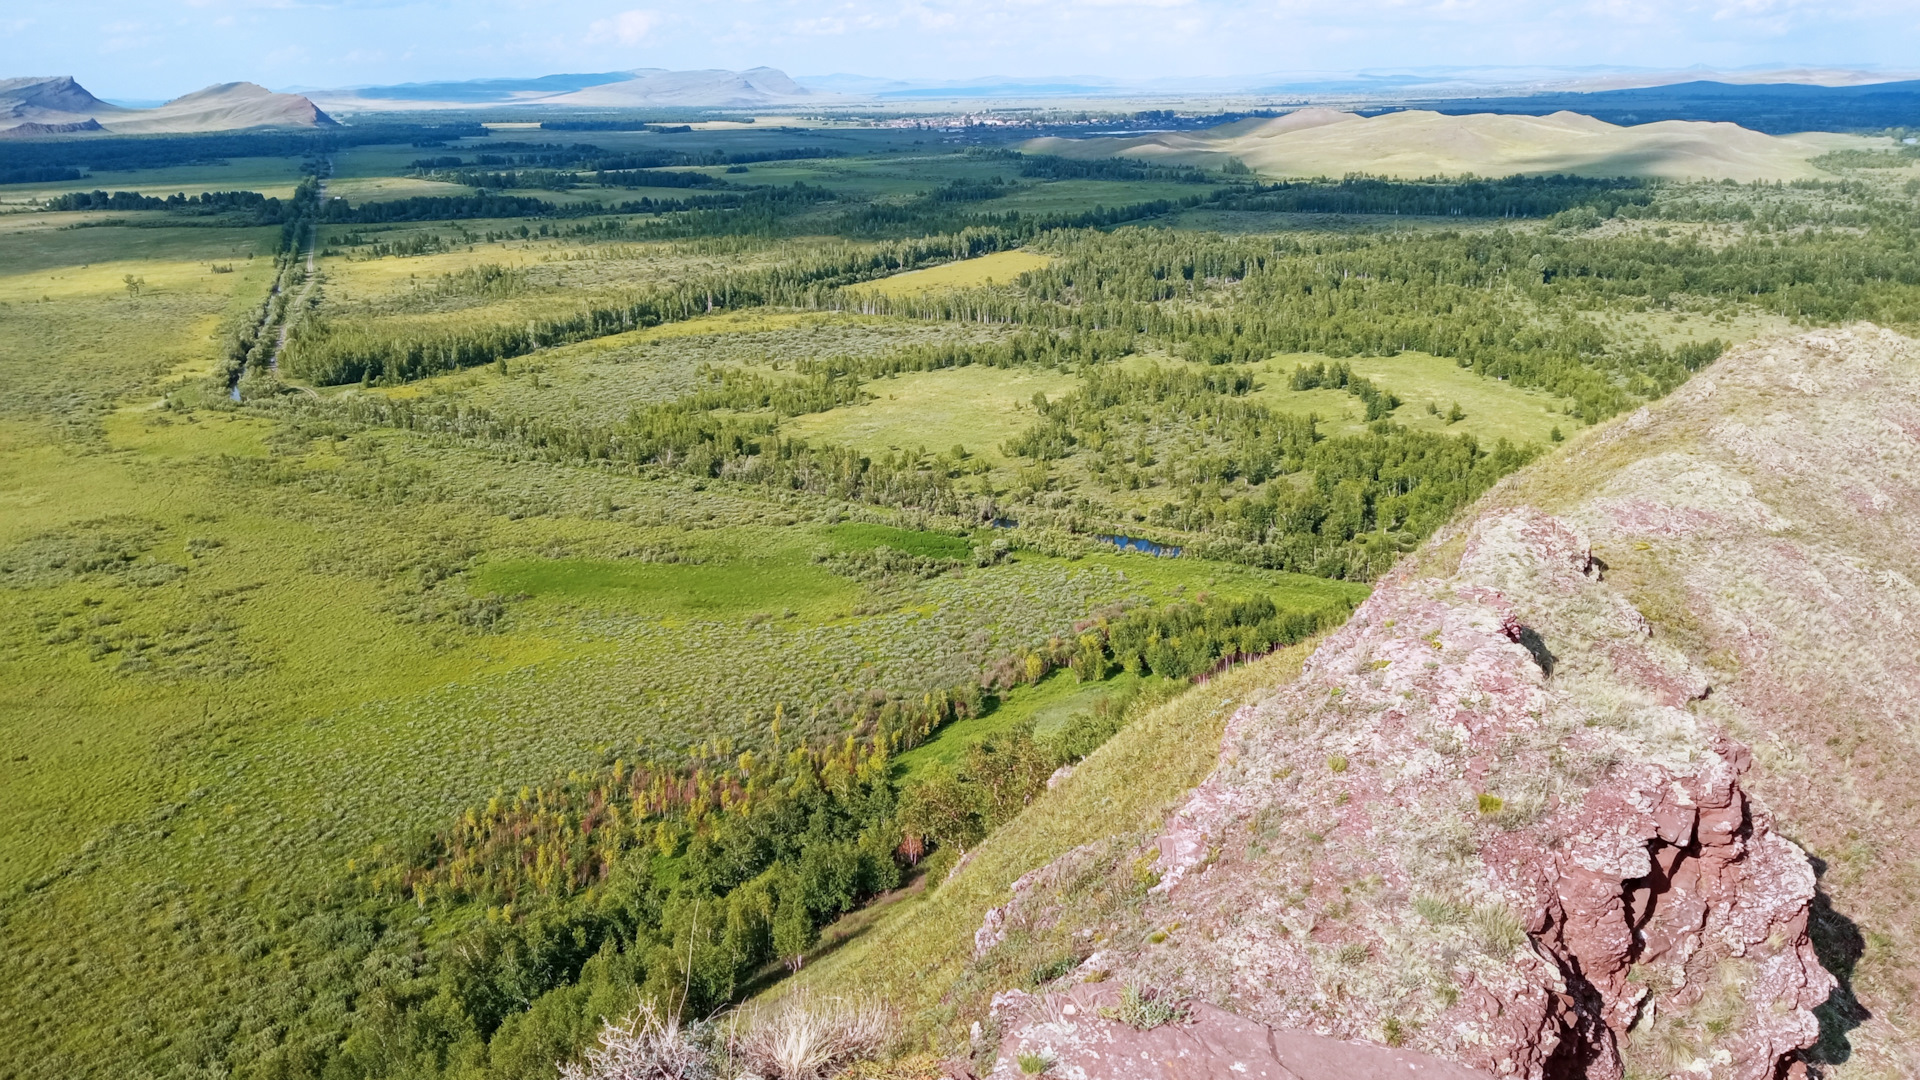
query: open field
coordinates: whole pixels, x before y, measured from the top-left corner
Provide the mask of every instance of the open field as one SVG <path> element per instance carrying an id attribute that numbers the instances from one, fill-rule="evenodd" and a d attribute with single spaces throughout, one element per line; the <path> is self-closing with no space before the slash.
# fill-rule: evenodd
<path id="1" fill-rule="evenodd" d="M 68 192 L 100 189 L 137 191 L 144 194 L 164 196 L 179 192 L 196 193 L 209 190 L 249 190 L 280 198 L 290 197 L 302 174 L 303 161 L 282 157 L 263 158 L 236 158 L 216 164 L 185 165 L 147 169 L 99 171 L 82 180 L 50 183 L 11 184 L 0 186 L 0 208 L 10 208 L 10 204 L 44 200 Z"/>
<path id="2" fill-rule="evenodd" d="M 0 759 L 0 971 L 0 1074 L 548 1080 L 613 1005 L 673 993 L 717 1009 L 781 970 L 794 924 L 807 940 L 961 842 L 908 827 L 925 782 L 1012 759 L 1011 792 L 1090 752 L 1137 762 L 1138 786 L 1073 795 L 1073 816 L 1000 837 L 1006 807 L 975 808 L 966 842 L 1003 870 L 1140 821 L 1186 783 L 1213 737 L 1190 702 L 1138 715 L 1110 707 L 1279 650 L 1206 685 L 1230 697 L 1297 662 L 1296 643 L 1341 621 L 1385 568 L 1500 478 L 1584 428 L 1662 396 L 1731 342 L 1811 322 L 1920 323 L 1903 180 L 1876 175 L 1842 189 L 1702 186 L 1514 188 L 1537 213 L 1419 217 L 1438 185 L 1381 185 L 1364 213 L 1191 209 L 1266 197 L 1230 175 L 1085 171 L 1000 151 L 948 152 L 904 132 L 731 128 L 677 134 L 504 131 L 222 166 L 170 166 L 77 185 L 164 194 L 252 187 L 278 203 L 28 210 L 0 215 Z M 891 914 L 819 965 L 873 964 L 867 985 L 898 990 L 916 963 L 952 977 L 965 964 L 931 941 L 876 960 Z M 412 164 L 442 154 L 478 168 L 581 176 L 567 191 L 451 185 Z M 986 900 L 966 876 L 901 903 L 957 928 Z M 600 188 L 590 174 L 620 153 L 663 184 Z M 965 1030 L 978 1003 L 965 987 L 931 1038 Z M 1116 551 L 1113 535 L 1167 544 L 1177 558 Z M 748 915 L 762 899 L 789 920 L 779 939 Z M 300 179 L 331 164 L 326 210 Z M 710 914 L 721 904 L 746 921 L 724 942 Z M 1191 227 L 1205 213 L 1248 215 L 1231 231 Z"/>
<path id="3" fill-rule="evenodd" d="M 865 402 L 797 419 L 790 428 L 796 436 L 858 447 L 870 453 L 919 448 L 944 452 L 957 444 L 995 464 L 1009 461 L 1000 446 L 1032 423 L 1031 399 L 1036 393 L 1056 396 L 1078 385 L 1073 377 L 1052 372 L 969 368 L 956 370 L 907 374 L 875 384 L 872 397 Z"/>
<path id="4" fill-rule="evenodd" d="M 896 296 L 946 289 L 973 288 L 1010 284 L 1022 273 L 1051 265 L 1051 257 L 1031 252 L 1015 250 L 958 261 L 927 269 L 910 271 L 885 278 L 871 288 L 882 295 Z"/>

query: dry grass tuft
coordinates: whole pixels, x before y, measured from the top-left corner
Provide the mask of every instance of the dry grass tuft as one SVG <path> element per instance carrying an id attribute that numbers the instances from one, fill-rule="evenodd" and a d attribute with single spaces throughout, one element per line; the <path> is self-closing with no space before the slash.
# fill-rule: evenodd
<path id="1" fill-rule="evenodd" d="M 729 1041 L 730 1055 L 738 1060 L 749 1074 L 771 1080 L 820 1080 L 860 1060 L 875 1058 L 887 1043 L 893 1026 L 892 1011 L 870 1000 L 835 998 L 815 995 L 803 989 L 791 993 L 769 1007 L 735 1014 L 734 1033 Z"/>
<path id="2" fill-rule="evenodd" d="M 597 1045 L 587 1051 L 582 1062 L 562 1062 L 559 1067 L 561 1080 L 711 1080 L 715 1075 L 708 1050 L 697 1043 L 676 1016 L 662 1017 L 651 1004 L 643 1004 L 621 1022 L 606 1021 Z"/>

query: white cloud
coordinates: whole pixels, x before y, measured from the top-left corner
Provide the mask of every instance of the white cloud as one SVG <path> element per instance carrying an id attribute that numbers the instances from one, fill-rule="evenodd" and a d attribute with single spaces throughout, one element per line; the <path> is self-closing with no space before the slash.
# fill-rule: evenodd
<path id="1" fill-rule="evenodd" d="M 642 9 L 631 9 L 617 14 L 608 19 L 597 20 L 589 26 L 589 41 L 613 41 L 625 46 L 639 45 L 663 20 L 659 13 Z"/>

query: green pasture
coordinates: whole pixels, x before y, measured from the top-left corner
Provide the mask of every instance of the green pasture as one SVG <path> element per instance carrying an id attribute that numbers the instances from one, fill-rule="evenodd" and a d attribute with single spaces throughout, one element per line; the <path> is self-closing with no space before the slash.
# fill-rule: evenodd
<path id="1" fill-rule="evenodd" d="M 1416 430 L 1471 434 L 1486 442 L 1504 438 L 1516 443 L 1548 443 L 1554 426 L 1570 436 L 1580 422 L 1560 412 L 1561 401 L 1548 394 L 1477 375 L 1448 358 L 1407 351 L 1392 357 L 1352 357 L 1339 360 L 1400 398 L 1403 403 L 1391 415 L 1394 422 Z M 1278 410 L 1319 415 L 1323 431 L 1333 434 L 1361 431 L 1366 425 L 1364 404 L 1341 389 L 1291 390 L 1288 381 L 1297 366 L 1337 362 L 1318 354 L 1283 354 L 1262 365 L 1266 372 L 1252 397 Z M 1456 402 L 1466 417 L 1450 423 L 1447 418 Z"/>
<path id="2" fill-rule="evenodd" d="M 932 764 L 958 766 L 971 745 L 1028 724 L 1038 739 L 1051 739 L 1063 731 L 1073 715 L 1091 710 L 1102 697 L 1121 697 L 1147 683 L 1166 685 L 1167 680 L 1121 672 L 1103 681 L 1082 683 L 1066 672 L 1057 672 L 1032 685 L 1017 687 L 994 700 L 992 708 L 980 715 L 950 723 L 926 743 L 894 758 L 896 772 L 908 778 L 919 774 Z"/>
<path id="3" fill-rule="evenodd" d="M 849 522 L 825 528 L 825 535 L 837 549 L 847 551 L 868 551 L 884 546 L 921 557 L 945 559 L 965 559 L 972 553 L 973 537 L 906 529 L 869 522 Z"/>
<path id="4" fill-rule="evenodd" d="M 303 159 L 296 157 L 242 157 L 215 162 L 133 170 L 91 171 L 83 180 L 0 186 L 0 204 L 42 200 L 73 191 L 131 191 L 146 195 L 162 197 L 176 193 L 192 195 L 208 191 L 257 191 L 272 197 L 288 198 L 302 177 Z"/>
<path id="5" fill-rule="evenodd" d="M 1019 249 L 951 262 L 925 269 L 909 271 L 881 279 L 870 286 L 871 291 L 888 296 L 898 296 L 952 289 L 961 289 L 1011 284 L 1022 273 L 1047 267 L 1053 262 L 1052 257 Z"/>
<path id="6" fill-rule="evenodd" d="M 547 350 L 506 361 L 503 372 L 492 365 L 373 391 L 395 398 L 448 396 L 512 414 L 612 424 L 624 421 L 635 408 L 672 400 L 703 386 L 702 370 L 737 368 L 788 370 L 798 360 L 877 355 L 910 345 L 988 336 L 992 331 L 972 330 L 956 335 L 952 330 L 904 319 L 839 313 L 750 310 L 712 315 Z M 372 272 L 349 283 L 355 296 L 381 289 L 407 289 L 403 261 L 354 264 L 354 269 Z M 790 434 L 823 437 L 801 416 L 782 427 Z M 910 375 L 878 384 L 889 388 L 920 376 Z"/>
<path id="7" fill-rule="evenodd" d="M 463 185 L 406 176 L 392 176 L 342 177 L 337 175 L 327 182 L 326 194 L 330 198 L 343 198 L 352 203 L 383 202 L 415 197 L 433 197 L 462 196 L 472 194 L 474 190 Z"/>
<path id="8" fill-rule="evenodd" d="M 144 226 L 158 225 L 165 219 L 155 212 L 129 215 L 40 215 L 0 216 L 0 299 L 14 301 L 46 295 L 63 296 L 75 291 L 96 292 L 125 291 L 124 274 L 133 273 L 152 281 L 187 271 L 208 276 L 214 264 L 233 264 L 238 271 L 252 257 L 269 256 L 279 231 L 273 228 L 219 229 L 184 227 L 122 227 L 109 224 L 86 228 L 65 228 L 77 219 L 140 219 Z"/>
<path id="9" fill-rule="evenodd" d="M 1056 396 L 1078 385 L 1077 377 L 1048 370 L 970 366 L 930 372 L 909 373 L 868 383 L 871 398 L 860 404 L 795 418 L 783 425 L 783 430 L 794 436 L 856 447 L 869 452 L 924 448 L 940 454 L 957 445 L 993 464 L 1004 464 L 1001 444 L 1033 423 L 1030 403 L 1035 392 Z"/>
<path id="10" fill-rule="evenodd" d="M 484 564 L 473 574 L 473 587 L 479 591 L 559 601 L 563 603 L 674 616 L 737 617 L 752 613 L 782 613 L 790 618 L 798 609 L 816 615 L 843 608 L 859 591 L 855 585 L 809 563 L 805 555 L 787 537 L 757 536 L 751 531 L 728 540 L 771 542 L 788 550 L 777 553 L 720 559 L 710 564 L 653 563 L 636 560 L 575 559 L 513 560 Z"/>
<path id="11" fill-rule="evenodd" d="M 1163 464 L 1136 488 L 1096 484 L 1086 442 L 1038 466 L 1001 448 L 1036 422 L 1035 394 L 1056 401 L 1082 384 L 1072 365 L 952 368 L 865 380 L 862 402 L 782 420 L 780 435 L 890 457 L 943 456 L 901 483 L 953 482 L 944 510 L 878 486 L 843 500 L 824 482 L 745 483 L 742 456 L 705 472 L 674 462 L 585 461 L 527 442 L 412 433 L 350 421 L 342 402 L 371 393 L 579 426 L 617 426 L 648 406 L 673 405 L 731 369 L 789 379 L 804 360 L 882 359 L 912 347 L 990 343 L 1080 318 L 1068 303 L 1025 325 L 765 309 L 731 311 L 545 350 L 399 386 L 266 390 L 238 408 L 227 403 L 222 338 L 261 307 L 281 231 L 166 216 L 29 211 L 10 185 L 0 220 L 0 746 L 9 821 L 0 848 L 0 1075 L 214 1075 L 235 1049 L 220 1039 L 169 1041 L 205 1016 L 240 1016 L 287 967 L 258 943 L 312 917 L 316 956 L 353 934 L 349 867 L 505 792 L 641 753 L 673 761 L 699 747 L 764 750 L 776 708 L 791 739 L 844 740 L 842 701 L 869 691 L 909 696 L 966 682 L 1099 612 L 1213 596 L 1270 596 L 1282 610 L 1320 610 L 1366 597 L 1365 583 L 1089 546 L 1063 530 L 1177 535 L 1148 515 L 1181 499 L 1235 500 L 1244 480 L 1191 483 L 1174 467 L 1211 450 L 1203 423 L 1145 401 L 1111 422 Z M 1205 185 L 1017 179 L 1015 163 L 941 150 L 937 134 L 826 129 L 796 134 L 741 126 L 676 135 L 510 130 L 440 149 L 359 146 L 335 154 L 330 192 L 358 202 L 461 190 L 408 177 L 411 160 L 514 142 L 749 151 L 809 142 L 849 150 L 849 157 L 753 163 L 730 180 L 830 185 L 841 199 L 744 237 L 720 229 L 676 241 L 540 238 L 537 218 L 325 227 L 317 316 L 402 337 L 525 321 L 659 284 L 810 259 L 835 243 L 892 244 L 803 234 L 878 200 L 901 209 L 948 180 L 1008 179 L 1007 197 L 955 206 L 981 214 L 1066 212 L 1205 193 Z M 1298 664 L 1297 650 L 1165 707 L 1103 751 L 1133 774 L 1042 797 L 1021 829 L 987 841 L 978 864 L 1017 873 L 1086 840 L 1148 820 L 1213 761 L 1222 700 L 1250 700 Z M 1343 361 L 1403 399 L 1393 421 L 1417 429 L 1541 444 L 1577 426 L 1556 397 L 1476 375 L 1447 358 L 1406 353 Z M 866 983 L 909 1001 L 949 975 L 992 890 L 965 876 L 916 904 L 934 922 L 893 922 L 822 963 L 831 978 L 868 963 Z M 1753 302 L 1680 295 L 1670 303 L 1594 301 L 1577 311 L 1623 345 L 1747 339 L 1792 325 Z M 1005 693 L 989 713 L 951 726 L 901 760 L 905 773 L 957 757 L 970 740 L 1028 722 L 1047 735 L 1130 677 L 1085 686 L 1059 673 Z M 227 165 L 99 175 L 70 189 L 291 192 L 301 161 L 238 159 Z M 1259 360 L 1253 401 L 1320 417 L 1324 434 L 1360 433 L 1364 407 L 1341 390 L 1290 391 L 1293 367 L 1330 358 L 1292 353 Z M 899 275 L 869 287 L 896 294 L 1006 284 L 1047 257 L 1018 249 Z M 1359 234 L 1391 226 L 1396 244 L 1438 235 L 1424 221 L 1267 224 Z M 352 233 L 370 244 L 438 236 L 457 248 L 408 258 L 343 248 Z M 1088 272 L 1123 277 L 1119 244 L 1141 231 L 1076 233 L 1111 261 Z M 1152 340 L 1124 366 L 1177 365 L 1182 342 Z M 927 561 L 880 573 L 862 555 L 884 546 Z M 564 197 L 685 197 L 689 189 L 585 190 Z M 509 269 L 513 288 L 487 293 L 468 270 Z M 1192 303 L 1236 311 L 1230 287 L 1208 285 Z M 1738 228 L 1698 222 L 1687 235 L 1739 243 Z M 1021 529 L 978 528 L 981 498 Z M 976 566 L 975 546 L 1001 539 L 1014 550 Z M 1158 224 L 1179 228 L 1228 219 L 1181 216 Z M 947 936 L 914 942 L 915 924 Z"/>
<path id="12" fill-rule="evenodd" d="M 984 212 L 1018 211 L 1031 214 L 1069 213 L 1098 206 L 1113 208 L 1158 200 L 1176 201 L 1188 197 L 1208 194 L 1211 189 L 1204 185 L 1172 182 L 1131 181 L 1060 180 L 1038 183 L 1024 180 L 1018 190 L 1004 197 L 976 205 Z"/>

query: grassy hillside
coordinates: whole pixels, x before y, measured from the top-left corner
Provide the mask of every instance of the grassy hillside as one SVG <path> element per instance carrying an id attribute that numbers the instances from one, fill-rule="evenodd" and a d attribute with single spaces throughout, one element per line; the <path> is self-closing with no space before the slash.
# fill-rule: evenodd
<path id="1" fill-rule="evenodd" d="M 1029 807 L 973 851 L 951 879 L 926 883 L 918 893 L 890 905 L 877 920 L 803 969 L 801 984 L 827 993 L 872 995 L 896 1004 L 916 1022 L 918 1034 L 948 1048 L 963 1043 L 967 1026 L 981 1018 L 992 993 L 1033 983 L 1032 974 L 1085 942 L 1075 937 L 1082 928 L 1099 927 L 1103 935 L 1145 897 L 1128 872 L 1144 843 L 1157 834 L 1167 813 L 1216 765 L 1222 731 L 1233 710 L 1258 699 L 1295 675 L 1311 646 L 1301 644 L 1222 675 L 1144 712 L 1057 787 L 1037 796 Z M 1054 926 L 1026 928 L 1010 948 L 995 950 L 987 966 L 976 962 L 973 936 L 989 909 L 1005 902 L 1016 879 L 1084 846 L 1076 862 L 1081 876 L 1057 894 L 1058 921 Z"/>

